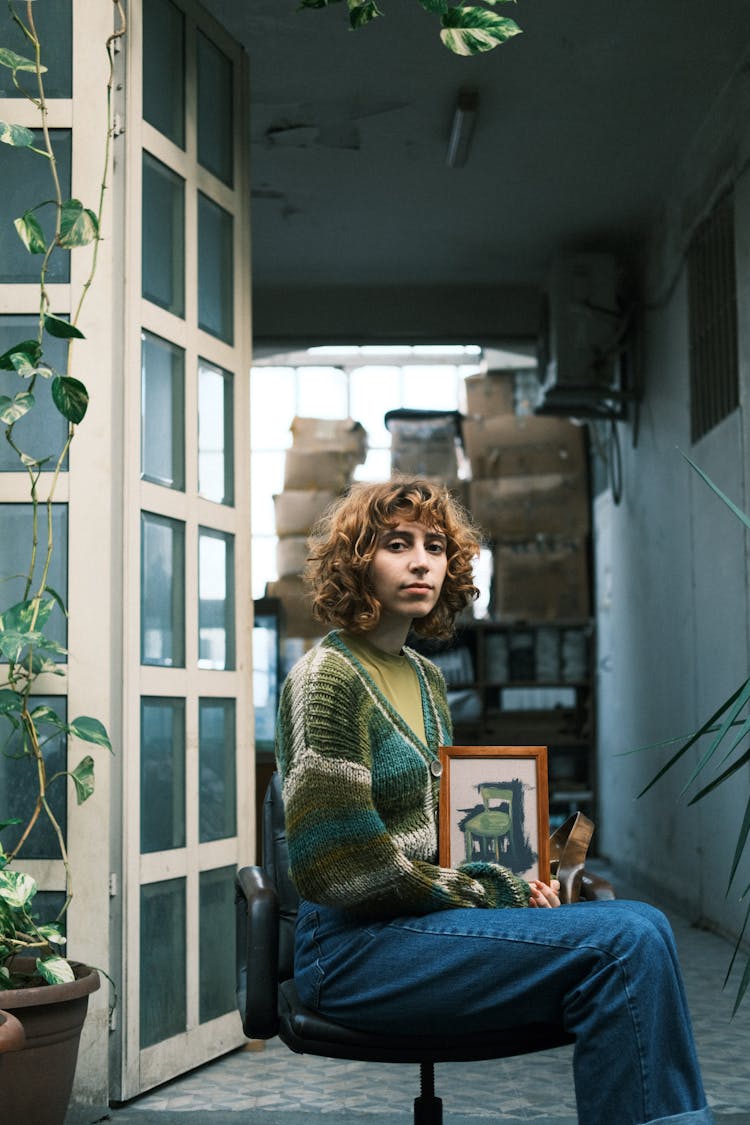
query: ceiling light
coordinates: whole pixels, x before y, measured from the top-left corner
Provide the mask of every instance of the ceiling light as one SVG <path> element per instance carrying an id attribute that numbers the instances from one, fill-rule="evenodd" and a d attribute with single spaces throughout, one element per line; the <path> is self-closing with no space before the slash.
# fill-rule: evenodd
<path id="1" fill-rule="evenodd" d="M 462 167 L 466 162 L 477 116 L 479 99 L 477 91 L 472 89 L 461 89 L 458 95 L 454 112 L 446 159 L 449 167 Z"/>

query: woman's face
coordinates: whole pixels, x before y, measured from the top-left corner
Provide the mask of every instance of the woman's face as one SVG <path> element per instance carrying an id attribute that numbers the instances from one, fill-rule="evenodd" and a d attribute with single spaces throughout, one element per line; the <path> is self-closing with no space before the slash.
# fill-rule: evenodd
<path id="1" fill-rule="evenodd" d="M 403 519 L 380 534 L 370 569 L 370 577 L 375 595 L 381 604 L 384 618 L 409 620 L 424 617 L 431 612 L 439 599 L 447 567 L 447 537 L 442 531 L 427 527 L 418 522 Z"/>

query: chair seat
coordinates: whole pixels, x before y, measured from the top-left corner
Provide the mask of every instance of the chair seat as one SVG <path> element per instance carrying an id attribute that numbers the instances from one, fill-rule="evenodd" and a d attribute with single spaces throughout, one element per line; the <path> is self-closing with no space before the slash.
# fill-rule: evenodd
<path id="1" fill-rule="evenodd" d="M 283 1042 L 294 1051 L 334 1058 L 400 1063 L 429 1063 L 479 1060 L 512 1056 L 571 1044 L 575 1040 L 560 1026 L 536 1023 L 490 1032 L 466 1034 L 453 1038 L 447 1035 L 437 1036 L 374 1034 L 346 1027 L 328 1020 L 317 1012 L 304 1007 L 300 1001 L 293 980 L 287 980 L 279 985 L 279 1035 Z"/>

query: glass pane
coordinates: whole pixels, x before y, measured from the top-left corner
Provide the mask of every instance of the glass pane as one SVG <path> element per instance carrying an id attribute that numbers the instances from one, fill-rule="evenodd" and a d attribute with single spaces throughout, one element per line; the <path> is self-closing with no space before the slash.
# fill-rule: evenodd
<path id="1" fill-rule="evenodd" d="M 233 77 L 231 60 L 212 42 L 199 31 L 197 37 L 198 111 L 198 162 L 231 187 L 233 180 Z"/>
<path id="2" fill-rule="evenodd" d="M 140 944 L 140 1047 L 145 1048 L 186 1030 L 186 888 L 184 879 L 177 878 L 141 886 Z"/>
<path id="3" fill-rule="evenodd" d="M 200 830 L 200 842 L 232 837 L 236 834 L 236 786 L 235 782 L 236 740 L 236 707 L 234 699 L 200 699 L 199 706 Z"/>
<path id="4" fill-rule="evenodd" d="M 291 443 L 290 424 L 295 413 L 296 391 L 296 369 L 284 367 L 252 368 L 251 375 L 251 450 L 268 449 L 286 449 Z"/>
<path id="5" fill-rule="evenodd" d="M 404 396 L 402 405 L 406 408 L 440 410 L 456 410 L 458 405 L 458 378 L 456 370 L 452 365 L 408 366 L 403 367 L 404 379 Z"/>
<path id="6" fill-rule="evenodd" d="M 253 701 L 255 725 L 256 749 L 270 750 L 274 749 L 275 723 L 278 699 L 279 679 L 279 621 L 277 613 L 264 613 L 256 605 L 252 643 L 253 675 Z"/>
<path id="7" fill-rule="evenodd" d="M 31 565 L 33 533 L 33 508 L 30 504 L 0 504 L 0 587 L 3 604 L 9 606 L 25 598 L 25 578 Z M 68 550 L 68 505 L 57 504 L 52 506 L 52 555 L 45 584 L 67 602 Z M 37 514 L 37 532 L 39 544 L 36 555 L 31 592 L 35 593 L 42 578 L 48 534 L 46 505 L 41 504 Z M 67 643 L 66 618 L 56 605 L 44 626 L 45 636 L 63 646 Z M 65 656 L 61 654 L 52 656 L 56 661 L 65 663 Z"/>
<path id="8" fill-rule="evenodd" d="M 348 417 L 347 377 L 343 370 L 327 367 L 307 367 L 299 369 L 298 415 L 305 417 L 316 417 L 330 419 L 342 419 Z"/>
<path id="9" fill-rule="evenodd" d="M 149 154 L 143 153 L 142 213 L 142 291 L 144 297 L 180 317 L 184 316 L 184 180 Z"/>
<path id="10" fill-rule="evenodd" d="M 350 397 L 352 417 L 361 423 L 367 432 L 369 446 L 390 447 L 391 437 L 384 423 L 384 417 L 387 411 L 401 407 L 401 373 L 398 367 L 364 366 L 352 371 L 350 378 Z"/>
<path id="11" fill-rule="evenodd" d="M 228 343 L 233 343 L 233 219 L 231 215 L 200 192 L 198 198 L 198 276 L 199 327 Z"/>
<path id="12" fill-rule="evenodd" d="M 34 23 L 41 46 L 41 62 L 48 70 L 43 76 L 46 98 L 70 98 L 72 81 L 72 0 L 55 0 L 54 3 L 34 4 Z M 3 46 L 33 61 L 33 49 L 21 28 L 6 18 L 3 23 Z M 0 98 L 22 96 L 13 84 L 10 69 L 0 66 Z M 20 86 L 33 94 L 37 93 L 36 80 L 33 74 L 19 74 Z M 16 9 L 25 23 L 25 4 L 17 4 Z"/>
<path id="13" fill-rule="evenodd" d="M 20 216 L 30 207 L 52 197 L 54 188 L 47 159 L 29 150 L 0 143 L 0 180 L 3 196 L 3 215 L 12 218 Z M 29 254 L 10 220 L 0 223 L 0 283 L 38 283 L 43 256 Z M 71 170 L 71 130 L 50 129 L 50 137 L 56 156 L 58 174 L 63 198 L 70 198 Z M 61 251 L 51 254 L 46 281 L 64 283 L 69 281 L 69 252 Z M 34 213 L 42 228 L 47 243 L 54 235 L 55 209 L 49 206 Z M 33 130 L 35 146 L 43 147 L 43 138 L 40 130 Z"/>
<path id="14" fill-rule="evenodd" d="M 146 121 L 180 147 L 184 149 L 185 137 L 184 127 L 185 107 L 185 15 L 169 0 L 149 0 L 142 5 L 143 21 L 143 115 Z"/>
<path id="15" fill-rule="evenodd" d="M 199 667 L 221 670 L 229 670 L 234 668 L 235 653 L 234 636 L 234 536 L 216 531 L 199 528 Z"/>
<path id="16" fill-rule="evenodd" d="M 3 795 L 3 819 L 17 818 L 22 822 L 18 826 L 12 825 L 2 831 L 2 841 L 6 850 L 11 850 L 16 844 L 33 810 L 38 792 L 36 760 L 23 753 L 21 736 L 6 721 L 0 724 L 0 791 Z M 47 816 L 42 812 L 19 854 L 23 859 L 59 859 L 60 851 L 57 836 Z M 64 734 L 47 723 L 39 723 L 41 737 L 47 739 L 43 751 L 48 779 L 66 768 L 66 742 Z M 53 815 L 60 825 L 64 839 L 67 834 L 67 809 L 66 776 L 58 778 L 47 790 L 47 799 Z M 67 721 L 67 699 L 60 696 L 35 696 L 31 710 L 38 706 L 47 706 L 56 711 L 63 722 Z"/>
<path id="17" fill-rule="evenodd" d="M 56 455 L 63 448 L 67 433 L 67 423 L 54 405 L 51 396 L 51 381 L 39 377 L 34 386 L 35 407 L 16 423 L 13 431 L 15 443 L 22 452 L 38 459 Z M 38 315 L 0 315 L 0 355 L 22 341 L 36 338 L 39 321 Z M 66 362 L 66 347 L 64 341 L 47 335 L 45 339 L 45 360 L 57 370 L 63 370 Z M 0 371 L 0 395 L 11 397 L 18 393 L 28 391 L 30 382 L 11 371 Z M 13 449 L 0 435 L 0 471 L 25 471 Z M 67 457 L 63 467 L 67 469 Z"/>
<path id="18" fill-rule="evenodd" d="M 141 702 L 141 765 L 140 774 L 141 852 L 146 853 L 183 847 L 185 842 L 185 703 L 183 699 L 144 698 Z"/>
<path id="19" fill-rule="evenodd" d="M 200 1008 L 199 1017 L 201 1024 L 235 1009 L 235 967 L 233 956 L 221 956 L 221 950 L 217 951 L 217 934 L 230 941 L 235 929 L 234 882 L 234 867 L 200 872 L 199 895 L 200 925 Z"/>
<path id="20" fill-rule="evenodd" d="M 266 583 L 278 577 L 277 556 L 277 537 L 254 535 L 252 539 L 252 595 L 255 600 L 264 597 L 266 589 Z"/>
<path id="21" fill-rule="evenodd" d="M 141 474 L 144 479 L 179 490 L 185 489 L 184 443 L 184 350 L 148 332 L 142 332 L 142 415 L 141 438 Z"/>
<path id="22" fill-rule="evenodd" d="M 185 667 L 185 626 L 184 615 L 185 593 L 185 532 L 183 523 L 148 513 L 142 513 L 141 582 L 141 660 L 142 664 Z"/>
<path id="23" fill-rule="evenodd" d="M 200 359 L 198 371 L 198 474 L 200 494 L 210 500 L 230 506 L 234 500 L 234 469 L 233 460 L 234 438 L 233 397 L 233 375 Z"/>

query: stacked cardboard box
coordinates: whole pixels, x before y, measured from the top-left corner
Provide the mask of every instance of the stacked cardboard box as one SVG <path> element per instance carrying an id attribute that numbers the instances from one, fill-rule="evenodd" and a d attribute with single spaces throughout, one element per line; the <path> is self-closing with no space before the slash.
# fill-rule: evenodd
<path id="1" fill-rule="evenodd" d="M 267 584 L 266 594 L 281 599 L 284 615 L 284 632 L 287 637 L 315 638 L 326 630 L 313 619 L 302 575 L 307 555 L 308 538 L 315 524 L 332 502 L 350 486 L 354 469 L 365 459 L 367 447 L 366 434 L 361 424 L 350 419 L 341 420 L 295 417 L 291 425 L 292 445 L 285 457 L 284 490 L 274 496 L 278 579 Z"/>
<path id="2" fill-rule="evenodd" d="M 437 480 L 453 488 L 458 482 L 458 452 L 460 416 L 457 411 L 425 411 L 406 409 L 390 410 L 385 416 L 385 423 L 391 435 L 391 474 L 403 474 Z"/>
<path id="3" fill-rule="evenodd" d="M 590 614 L 588 542 L 590 523 L 586 451 L 583 429 L 564 419 L 513 414 L 513 374 L 496 373 L 466 379 L 468 414 L 463 423 L 463 442 L 473 473 L 469 488 L 469 506 L 474 518 L 493 543 L 494 566 L 492 613 L 498 620 L 543 620 L 585 618 Z"/>

